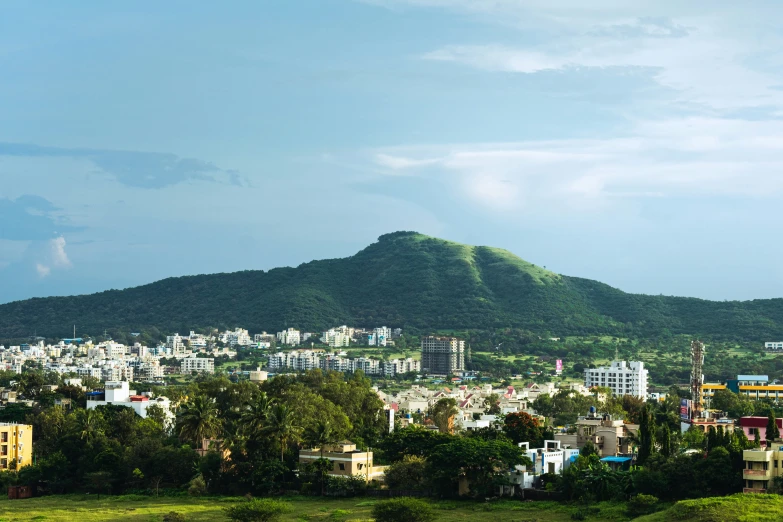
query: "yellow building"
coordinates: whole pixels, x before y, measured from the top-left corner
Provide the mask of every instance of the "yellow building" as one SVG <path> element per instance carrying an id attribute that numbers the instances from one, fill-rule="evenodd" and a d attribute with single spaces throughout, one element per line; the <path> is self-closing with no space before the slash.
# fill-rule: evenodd
<path id="1" fill-rule="evenodd" d="M 0 423 L 0 470 L 17 469 L 32 464 L 32 426 L 30 425 L 11 423 Z"/>
<path id="2" fill-rule="evenodd" d="M 347 477 L 352 476 L 372 480 L 382 480 L 386 466 L 373 466 L 373 453 L 356 450 L 356 445 L 347 440 L 337 444 L 324 447 L 323 458 L 331 462 L 332 468 L 328 475 Z M 319 448 L 299 450 L 299 462 L 305 464 L 312 463 L 321 458 L 321 452 Z"/>
<path id="3" fill-rule="evenodd" d="M 752 449 L 743 451 L 743 479 L 744 483 L 743 488 L 743 493 L 766 493 L 773 479 L 779 476 L 783 476 L 783 442 L 779 439 L 771 444 L 771 449 Z"/>

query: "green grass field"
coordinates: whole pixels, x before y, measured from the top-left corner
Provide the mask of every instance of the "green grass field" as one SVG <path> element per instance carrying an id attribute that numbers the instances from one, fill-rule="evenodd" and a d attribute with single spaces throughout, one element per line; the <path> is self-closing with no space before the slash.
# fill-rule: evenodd
<path id="1" fill-rule="evenodd" d="M 71 495 L 18 500 L 0 500 L 0 522 L 23 521 L 44 521 L 113 522 L 117 521 L 162 522 L 164 514 L 174 511 L 183 514 L 187 521 L 227 521 L 223 509 L 243 500 L 238 498 L 157 498 L 138 496 L 103 497 L 98 500 L 95 496 Z M 687 522 L 755 522 L 779 521 L 783 518 L 783 497 L 775 495 L 739 495 L 684 501 L 654 514 L 634 519 L 639 522 L 666 522 L 672 520 Z M 579 510 L 578 506 L 552 502 L 525 502 L 514 499 L 494 502 L 449 501 L 428 501 L 435 509 L 437 522 L 564 522 L 572 520 L 571 515 Z M 283 516 L 282 521 L 350 522 L 371 521 L 371 510 L 376 500 L 364 498 L 342 499 L 324 499 L 308 497 L 292 497 L 287 499 L 293 507 L 293 512 Z M 602 503 L 591 506 L 586 521 L 628 521 L 625 504 Z"/>
<path id="2" fill-rule="evenodd" d="M 132 496 L 104 497 L 97 499 L 93 496 L 72 495 L 8 501 L 0 500 L 0 521 L 99 522 L 129 521 L 146 522 L 160 522 L 165 514 L 174 511 L 184 514 L 187 521 L 227 521 L 222 509 L 242 500 L 226 498 L 194 499 L 188 498 L 156 498 Z M 509 500 L 489 503 L 465 502 L 431 502 L 437 513 L 437 521 L 492 522 L 499 520 L 510 522 L 563 522 L 570 521 L 575 508 L 552 502 L 525 502 Z M 295 510 L 281 519 L 286 522 L 299 521 L 354 522 L 371 520 L 371 509 L 376 500 L 364 498 L 342 499 L 297 498 L 288 498 Z M 629 520 L 623 515 L 621 506 L 605 504 L 594 520 Z"/>

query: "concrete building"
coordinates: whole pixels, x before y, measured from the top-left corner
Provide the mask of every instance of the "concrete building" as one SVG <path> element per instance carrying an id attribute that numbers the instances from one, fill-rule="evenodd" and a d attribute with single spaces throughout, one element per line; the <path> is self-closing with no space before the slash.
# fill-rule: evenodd
<path id="1" fill-rule="evenodd" d="M 451 337 L 442 337 L 428 336 L 421 339 L 421 347 L 422 351 L 421 366 L 422 371 L 433 374 L 446 375 L 465 370 L 465 341 L 460 339 Z"/>
<path id="2" fill-rule="evenodd" d="M 268 380 L 268 372 L 262 371 L 259 367 L 255 370 L 249 372 L 249 380 L 252 382 L 262 382 Z"/>
<path id="3" fill-rule="evenodd" d="M 171 411 L 169 399 L 164 397 L 154 398 L 154 399 L 147 395 L 137 395 L 129 390 L 128 382 L 124 381 L 110 381 L 105 383 L 104 391 L 88 392 L 86 408 L 93 409 L 98 406 L 110 404 L 132 408 L 142 418 L 147 418 L 147 410 L 150 406 L 155 405 L 160 406 L 171 422 L 174 417 Z"/>
<path id="4" fill-rule="evenodd" d="M 33 452 L 32 437 L 33 429 L 31 425 L 11 423 L 0 423 L 0 470 L 18 469 L 24 466 L 32 464 L 32 456 Z"/>
<path id="5" fill-rule="evenodd" d="M 609 415 L 590 415 L 577 419 L 576 447 L 580 449 L 584 447 L 588 441 L 592 442 L 598 450 L 601 457 L 624 455 L 631 455 L 634 451 L 634 446 L 628 435 L 638 433 L 638 425 L 626 424 L 621 420 L 615 420 Z M 555 438 L 565 443 L 571 438 L 568 434 L 556 434 Z"/>
<path id="6" fill-rule="evenodd" d="M 287 330 L 277 333 L 277 341 L 281 344 L 293 346 L 298 346 L 301 342 L 301 335 L 300 331 L 292 328 L 288 328 Z"/>
<path id="7" fill-rule="evenodd" d="M 211 374 L 215 371 L 213 358 L 191 357 L 187 357 L 181 360 L 181 372 L 184 374 L 189 374 L 192 372 L 207 373 Z"/>
<path id="8" fill-rule="evenodd" d="M 783 342 L 765 342 L 765 350 L 770 351 L 783 352 Z"/>
<path id="9" fill-rule="evenodd" d="M 165 347 L 167 352 L 174 356 L 185 354 L 189 350 L 185 343 L 186 339 L 177 333 L 172 336 L 167 336 L 166 344 Z"/>
<path id="10" fill-rule="evenodd" d="M 391 341 L 392 335 L 392 329 L 383 326 L 379 328 L 374 328 L 373 332 L 368 337 L 368 344 L 371 346 L 387 346 L 388 342 Z"/>
<path id="11" fill-rule="evenodd" d="M 366 452 L 357 450 L 356 445 L 347 440 L 337 444 L 324 447 L 323 458 L 331 462 L 332 468 L 329 472 L 329 476 L 344 477 L 354 476 L 368 480 L 382 480 L 386 467 L 373 465 L 373 452 Z M 320 448 L 300 449 L 299 456 L 299 463 L 308 464 L 322 458 Z"/>
<path id="12" fill-rule="evenodd" d="M 218 339 L 225 344 L 233 347 L 236 346 L 248 346 L 253 343 L 252 339 L 246 329 L 238 328 L 232 331 L 228 330 L 218 335 Z"/>
<path id="13" fill-rule="evenodd" d="M 584 379 L 586 388 L 603 387 L 611 389 L 614 394 L 619 396 L 628 395 L 643 399 L 647 398 L 648 372 L 644 367 L 643 362 L 637 361 L 628 362 L 622 361 L 613 361 L 609 367 L 589 368 L 584 369 Z"/>
<path id="14" fill-rule="evenodd" d="M 421 362 L 410 358 L 405 359 L 394 359 L 384 362 L 383 367 L 385 376 L 391 377 L 411 372 L 421 372 Z"/>
<path id="15" fill-rule="evenodd" d="M 743 493 L 766 493 L 771 485 L 774 478 L 783 476 L 783 442 L 779 438 L 770 444 L 770 449 L 752 449 L 743 451 Z"/>

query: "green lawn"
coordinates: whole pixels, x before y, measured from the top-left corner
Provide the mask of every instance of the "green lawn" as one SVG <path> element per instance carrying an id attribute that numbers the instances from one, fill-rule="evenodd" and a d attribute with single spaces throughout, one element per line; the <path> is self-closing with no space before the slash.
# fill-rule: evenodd
<path id="1" fill-rule="evenodd" d="M 174 511 L 184 514 L 187 521 L 227 521 L 222 509 L 240 500 L 224 498 L 212 499 L 126 497 L 103 497 L 99 500 L 91 496 L 72 495 L 8 501 L 0 500 L 0 522 L 37 520 L 55 522 L 75 521 L 82 522 L 103 522 L 126 521 L 161 522 L 164 514 Z M 509 500 L 489 503 L 479 502 L 431 502 L 437 513 L 437 521 L 494 522 L 501 520 L 509 522 L 567 522 L 575 508 L 552 502 L 525 502 Z M 343 499 L 323 499 L 303 497 L 289 499 L 295 511 L 281 518 L 285 522 L 301 521 L 346 522 L 371 521 L 371 511 L 375 500 L 365 498 Z M 606 504 L 590 520 L 626 520 L 620 506 Z"/>

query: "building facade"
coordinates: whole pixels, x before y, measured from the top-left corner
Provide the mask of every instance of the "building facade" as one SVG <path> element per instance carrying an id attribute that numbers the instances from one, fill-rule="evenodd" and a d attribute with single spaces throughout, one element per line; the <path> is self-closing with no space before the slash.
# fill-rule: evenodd
<path id="1" fill-rule="evenodd" d="M 598 387 L 605 387 L 611 389 L 613 394 L 621 396 L 628 395 L 643 399 L 647 399 L 648 377 L 648 370 L 644 368 L 643 361 L 612 361 L 610 367 L 586 368 L 584 372 L 585 387 L 589 388 Z"/>
<path id="2" fill-rule="evenodd" d="M 181 360 L 181 372 L 184 374 L 188 374 L 192 372 L 207 373 L 211 374 L 215 371 L 213 358 L 188 357 Z"/>
<path id="3" fill-rule="evenodd" d="M 32 433 L 33 429 L 31 425 L 11 423 L 0 423 L 0 470 L 18 469 L 24 466 L 32 464 L 32 456 L 33 452 L 32 441 Z"/>
<path id="4" fill-rule="evenodd" d="M 421 365 L 422 371 L 433 374 L 446 375 L 465 370 L 465 341 L 457 338 L 449 337 L 442 337 L 429 336 L 421 338 L 421 348 L 422 352 Z"/>

